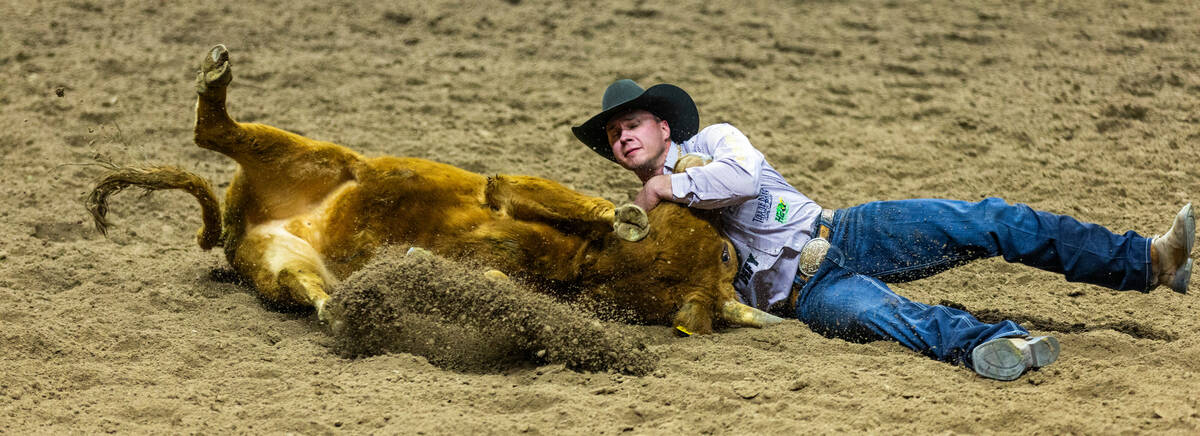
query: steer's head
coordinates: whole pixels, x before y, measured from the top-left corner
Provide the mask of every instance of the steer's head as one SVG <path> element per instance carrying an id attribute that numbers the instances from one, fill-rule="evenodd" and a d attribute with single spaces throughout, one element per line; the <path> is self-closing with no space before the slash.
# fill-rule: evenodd
<path id="1" fill-rule="evenodd" d="M 738 267 L 737 256 L 732 245 L 702 213 L 673 203 L 663 203 L 649 213 L 651 233 L 640 242 L 626 242 L 613 237 L 608 239 L 594 271 L 597 279 L 606 279 L 597 296 L 647 316 L 649 322 L 669 323 L 690 334 L 712 333 L 714 319 L 736 325 L 762 326 L 779 322 L 779 318 L 739 303 L 732 285 Z"/>

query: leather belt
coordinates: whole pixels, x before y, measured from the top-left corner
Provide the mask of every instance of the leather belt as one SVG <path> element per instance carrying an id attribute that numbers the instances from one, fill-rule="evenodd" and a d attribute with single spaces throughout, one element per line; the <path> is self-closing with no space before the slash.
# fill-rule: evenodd
<path id="1" fill-rule="evenodd" d="M 835 211 L 831 209 L 823 209 L 818 222 L 817 237 L 829 240 L 832 229 L 824 223 L 832 223 L 834 218 Z"/>
<path id="2" fill-rule="evenodd" d="M 795 308 L 795 302 L 803 285 L 816 273 L 826 256 L 831 245 L 829 240 L 832 230 L 826 223 L 832 223 L 835 211 L 831 209 L 824 209 L 821 213 L 814 237 L 803 246 L 799 255 L 799 263 L 796 277 L 788 299 L 791 308 Z"/>

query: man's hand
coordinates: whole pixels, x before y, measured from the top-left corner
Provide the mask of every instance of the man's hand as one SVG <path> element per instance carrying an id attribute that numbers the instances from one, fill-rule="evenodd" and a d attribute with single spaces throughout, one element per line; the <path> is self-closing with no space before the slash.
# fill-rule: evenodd
<path id="1" fill-rule="evenodd" d="M 663 200 L 674 201 L 675 199 L 672 193 L 672 186 L 670 177 L 666 175 L 656 175 L 646 181 L 634 200 L 634 204 L 642 208 L 645 212 L 649 212 L 654 208 Z"/>

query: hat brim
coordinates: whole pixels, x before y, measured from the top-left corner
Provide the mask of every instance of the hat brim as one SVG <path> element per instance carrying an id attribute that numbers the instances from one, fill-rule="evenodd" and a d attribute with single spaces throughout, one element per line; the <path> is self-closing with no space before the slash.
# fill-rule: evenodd
<path id="1" fill-rule="evenodd" d="M 673 142 L 681 143 L 698 133 L 699 121 L 697 108 L 691 97 L 681 88 L 668 84 L 660 84 L 651 87 L 636 98 L 610 108 L 601 112 L 579 126 L 572 127 L 572 131 L 578 139 L 598 154 L 616 163 L 605 129 L 608 122 L 613 116 L 631 109 L 641 109 L 646 110 L 667 121 Z"/>

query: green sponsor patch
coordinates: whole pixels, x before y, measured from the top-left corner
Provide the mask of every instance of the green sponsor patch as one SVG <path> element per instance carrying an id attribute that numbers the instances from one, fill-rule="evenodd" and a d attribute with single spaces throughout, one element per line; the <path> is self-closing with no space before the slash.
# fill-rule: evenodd
<path id="1" fill-rule="evenodd" d="M 776 206 L 775 211 L 775 220 L 780 223 L 784 223 L 786 221 L 788 209 L 788 206 L 781 198 L 779 202 Z"/>

